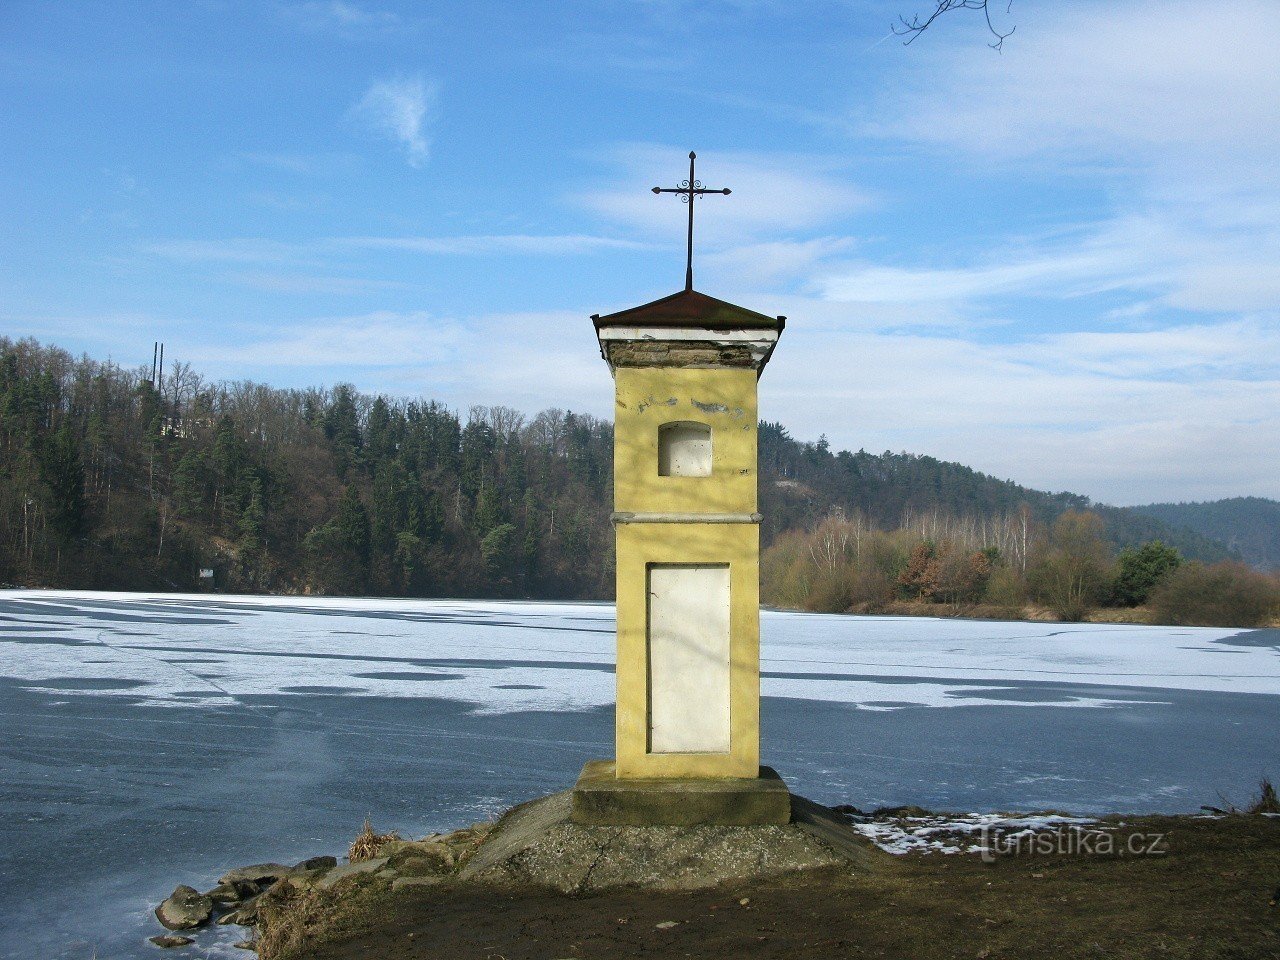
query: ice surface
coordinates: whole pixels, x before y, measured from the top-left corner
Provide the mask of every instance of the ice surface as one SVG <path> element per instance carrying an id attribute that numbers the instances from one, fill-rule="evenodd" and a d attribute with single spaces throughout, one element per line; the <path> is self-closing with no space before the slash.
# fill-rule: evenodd
<path id="1" fill-rule="evenodd" d="M 235 864 L 341 852 L 364 819 L 408 835 L 458 827 L 571 783 L 585 761 L 613 751 L 614 617 L 609 604 L 290 598 L 0 590 L 0 958 L 155 957 L 145 937 L 159 931 L 149 911 L 180 882 L 203 886 Z M 1280 774 L 1280 631 L 1012 623 L 884 617 L 848 617 L 767 611 L 762 614 L 762 734 L 765 756 L 798 792 L 821 802 L 874 807 L 910 803 L 936 810 L 1194 811 L 1220 796 L 1246 801 L 1263 773 Z M 970 850 L 981 843 L 983 818 L 1000 818 L 1005 834 L 1055 826 L 981 812 L 968 817 L 866 826 L 884 845 L 906 850 Z M 229 956 L 239 932 L 221 928 L 201 937 L 198 955 Z"/>
<path id="2" fill-rule="evenodd" d="M 61 696 L 124 694 L 157 705 L 223 705 L 248 695 L 324 693 L 443 698 L 466 703 L 481 712 L 594 709 L 613 703 L 614 618 L 610 604 L 122 594 L 50 591 L 0 591 L 0 674 Z M 1125 688 L 1280 694 L 1280 652 L 1275 645 L 1227 645 L 1244 630 L 1229 629 L 838 616 L 767 611 L 762 614 L 762 694 L 769 696 L 852 704 L 867 710 L 986 705 L 1105 707 L 1134 702 Z"/>

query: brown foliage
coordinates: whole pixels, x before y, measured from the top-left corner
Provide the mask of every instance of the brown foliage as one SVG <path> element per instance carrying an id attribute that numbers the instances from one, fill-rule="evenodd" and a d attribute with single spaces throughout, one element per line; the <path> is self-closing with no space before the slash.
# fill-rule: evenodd
<path id="1" fill-rule="evenodd" d="M 1204 626 L 1239 626 L 1244 627 L 1265 625 L 1280 609 L 1280 584 L 1275 579 L 1252 569 L 1241 563 L 1225 562 L 1207 566 L 1195 562 L 1184 565 L 1170 574 L 1151 594 L 1150 604 L 1157 622 Z"/>
<path id="2" fill-rule="evenodd" d="M 1035 594 L 1064 621 L 1079 622 L 1106 594 L 1113 576 L 1110 550 L 1103 537 L 1103 522 L 1097 514 L 1086 511 L 1067 511 L 1058 518 L 1053 528 L 1048 551 L 1036 562 L 1031 572 L 1031 583 Z"/>
<path id="3" fill-rule="evenodd" d="M 351 863 L 358 863 L 376 858 L 383 845 L 402 838 L 395 830 L 381 835 L 374 831 L 370 820 L 366 819 L 362 830 L 353 841 L 349 849 L 348 858 Z"/>

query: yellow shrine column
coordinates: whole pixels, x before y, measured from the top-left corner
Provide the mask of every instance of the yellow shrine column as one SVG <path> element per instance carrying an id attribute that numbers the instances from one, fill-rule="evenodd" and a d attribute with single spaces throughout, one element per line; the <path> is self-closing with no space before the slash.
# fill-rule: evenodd
<path id="1" fill-rule="evenodd" d="M 759 515 L 757 511 L 757 380 L 782 331 L 785 318 L 765 316 L 688 289 L 653 303 L 594 319 L 603 355 L 615 376 L 615 513 L 617 569 L 617 645 L 616 777 L 620 779 L 667 778 L 756 778 L 759 774 Z"/>

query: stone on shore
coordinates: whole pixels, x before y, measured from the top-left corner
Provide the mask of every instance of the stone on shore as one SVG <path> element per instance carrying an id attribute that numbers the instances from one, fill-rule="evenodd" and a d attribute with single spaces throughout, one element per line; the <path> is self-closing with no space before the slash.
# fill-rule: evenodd
<path id="1" fill-rule="evenodd" d="M 331 855 L 323 855 L 309 858 L 297 864 L 291 869 L 290 873 L 330 870 L 337 866 L 337 858 Z"/>
<path id="2" fill-rule="evenodd" d="M 232 925 L 251 926 L 256 924 L 258 919 L 257 902 L 259 898 L 254 898 L 241 904 L 235 909 L 218 918 L 217 925 Z"/>
<path id="3" fill-rule="evenodd" d="M 148 938 L 150 942 L 158 947 L 165 948 L 175 948 L 189 945 L 194 943 L 194 939 L 188 936 L 174 935 L 159 935 Z"/>
<path id="4" fill-rule="evenodd" d="M 374 859 L 353 863 L 338 866 L 328 872 L 315 885 L 320 889 L 328 889 L 349 877 L 374 873 L 382 869 L 388 862 L 388 857 L 380 857 Z"/>
<path id="5" fill-rule="evenodd" d="M 261 891 L 257 884 L 243 880 L 237 880 L 221 884 L 204 894 L 217 904 L 236 904 L 256 897 Z"/>
<path id="6" fill-rule="evenodd" d="M 235 881 L 246 881 L 263 886 L 275 882 L 290 873 L 292 868 L 278 863 L 263 863 L 234 868 L 219 878 L 219 884 L 229 884 Z"/>
<path id="7" fill-rule="evenodd" d="M 171 930 L 182 930 L 196 928 L 208 922 L 212 914 L 213 901 L 193 888 L 185 885 L 180 885 L 175 889 L 174 893 L 155 909 L 155 915 L 162 925 Z"/>

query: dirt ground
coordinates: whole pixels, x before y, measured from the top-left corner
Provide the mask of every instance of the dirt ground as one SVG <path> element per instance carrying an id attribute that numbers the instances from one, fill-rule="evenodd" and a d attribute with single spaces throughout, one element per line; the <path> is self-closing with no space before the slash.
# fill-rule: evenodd
<path id="1" fill-rule="evenodd" d="M 594 958 L 808 958 L 875 957 L 926 960 L 933 958 L 1229 958 L 1245 960 L 1280 957 L 1280 818 L 1238 816 L 1220 819 L 1156 817 L 1126 819 L 1116 836 L 1164 834 L 1160 854 L 1028 853 L 985 863 L 974 854 L 885 856 L 885 869 L 857 876 L 836 868 L 694 893 L 612 892 L 574 898 L 535 889 L 497 890 L 466 884 L 392 891 L 361 881 L 336 901 L 299 912 L 293 946 L 276 957 L 327 960 L 406 958 L 465 960 L 590 960 Z"/>

